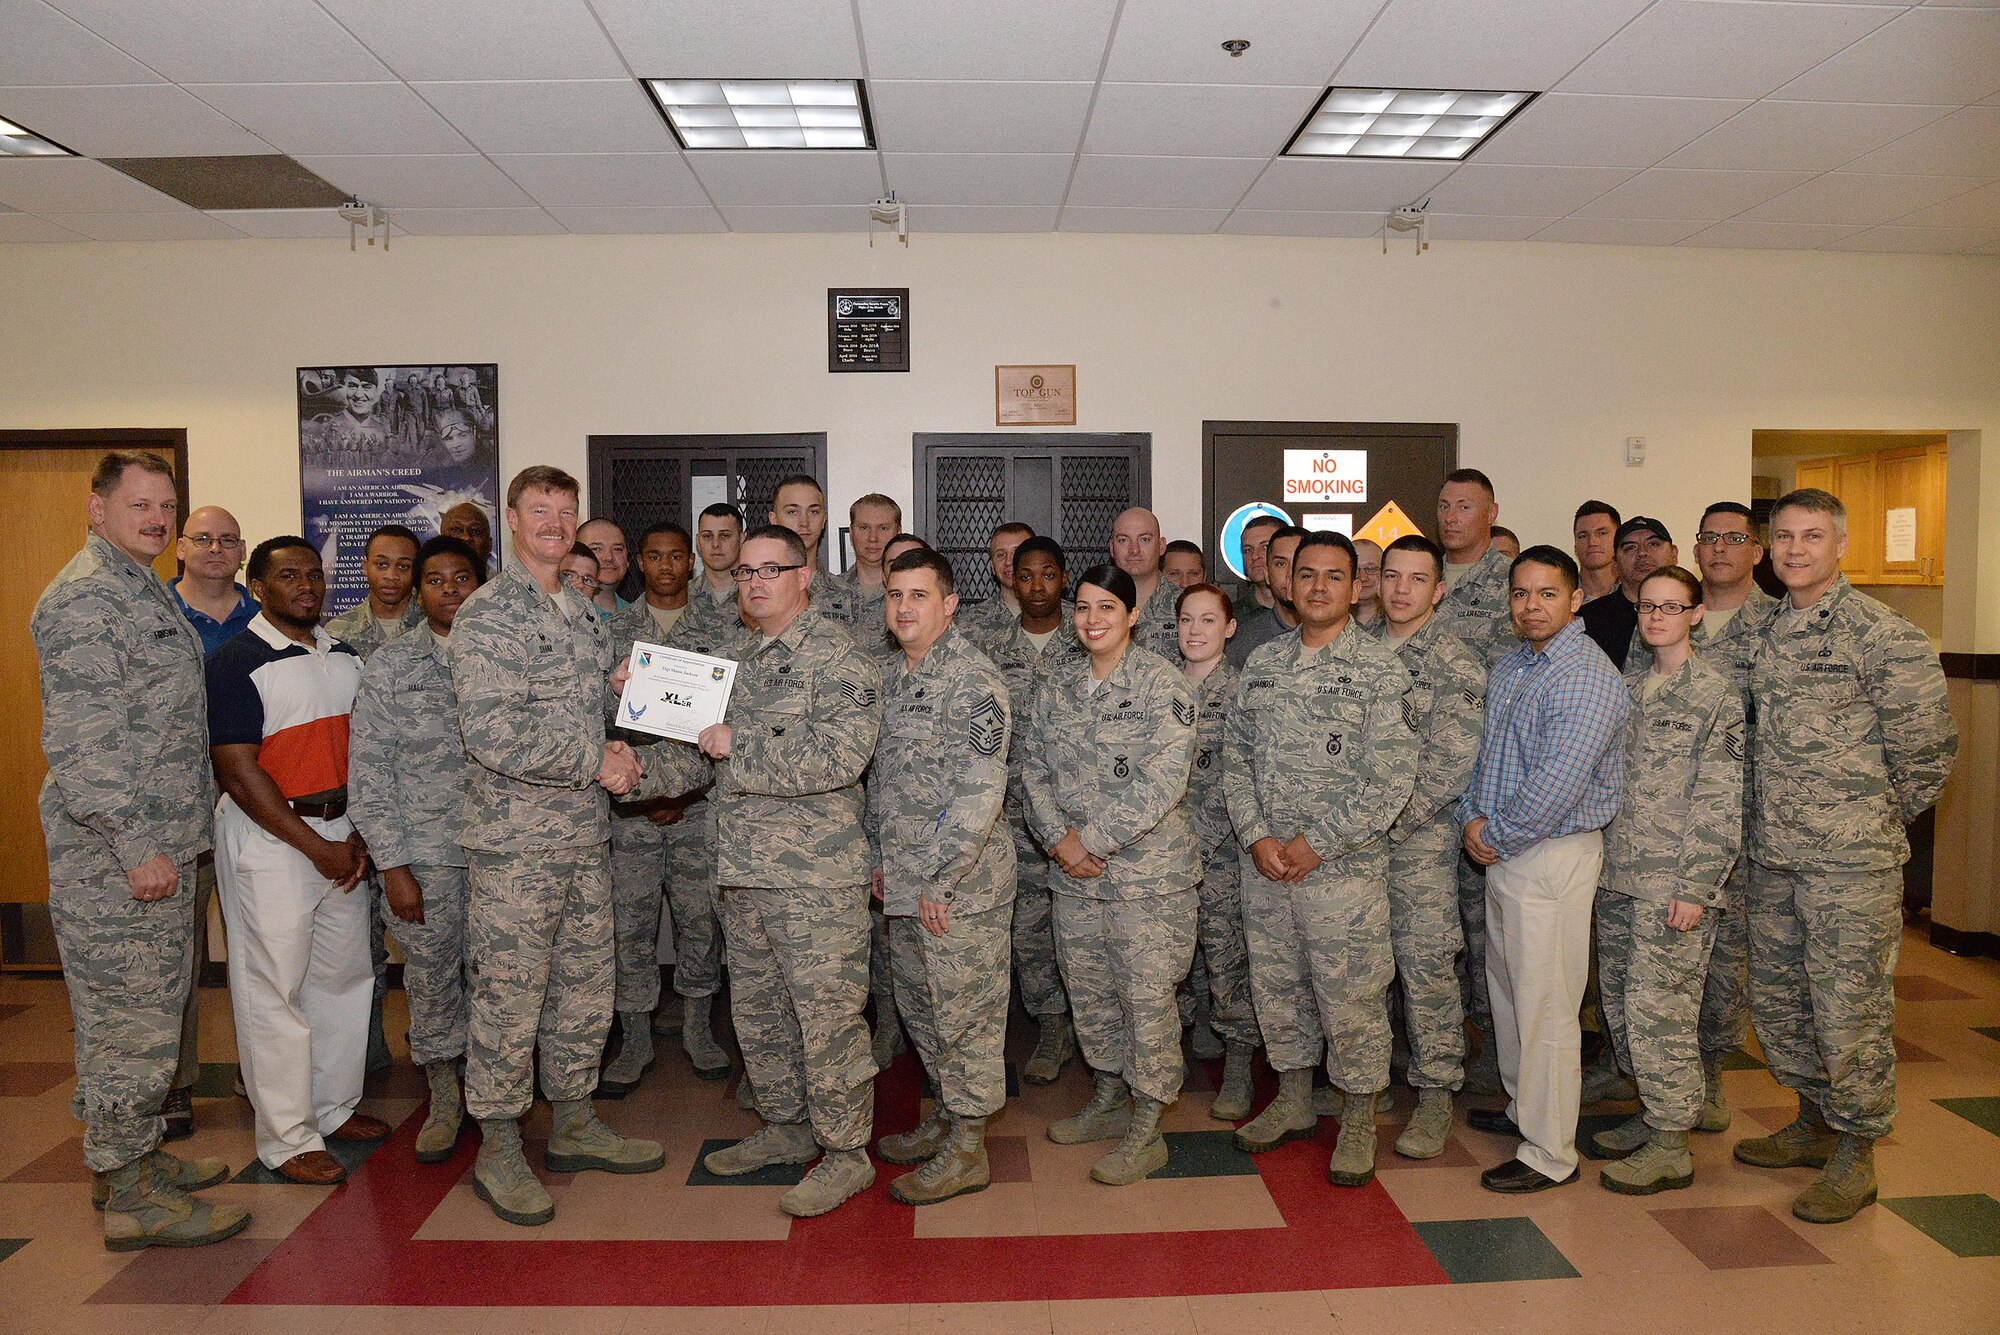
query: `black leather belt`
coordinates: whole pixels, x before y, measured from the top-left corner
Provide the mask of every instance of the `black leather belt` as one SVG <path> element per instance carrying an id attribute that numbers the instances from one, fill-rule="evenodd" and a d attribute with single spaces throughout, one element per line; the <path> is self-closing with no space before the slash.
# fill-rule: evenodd
<path id="1" fill-rule="evenodd" d="M 318 820 L 333 820 L 345 815 L 349 802 L 346 794 L 343 790 L 339 795 L 329 799 L 316 801 L 304 800 L 293 800 L 288 803 L 290 807 L 297 815 Z"/>

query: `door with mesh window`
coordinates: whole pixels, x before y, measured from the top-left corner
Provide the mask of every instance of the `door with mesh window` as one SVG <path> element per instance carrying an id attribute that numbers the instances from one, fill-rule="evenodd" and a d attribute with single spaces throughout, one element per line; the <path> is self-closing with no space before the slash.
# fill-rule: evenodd
<path id="1" fill-rule="evenodd" d="M 996 595 L 988 561 L 988 544 L 993 530 L 1004 522 L 1022 522 L 1063 544 L 1072 573 L 1108 560 L 1111 529 L 1118 513 L 1133 505 L 1150 505 L 1150 434 L 1144 433 L 949 434 L 921 432 L 914 437 L 915 529 L 952 562 L 961 598 L 979 602 Z"/>

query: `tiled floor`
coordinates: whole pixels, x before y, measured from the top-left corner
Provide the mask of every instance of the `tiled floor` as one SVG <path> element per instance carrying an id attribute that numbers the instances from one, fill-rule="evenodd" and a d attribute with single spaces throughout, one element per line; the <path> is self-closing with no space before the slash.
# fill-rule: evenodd
<path id="1" fill-rule="evenodd" d="M 1357 1192 L 1331 1188 L 1323 1176 L 1335 1129 L 1253 1160 L 1207 1114 L 1216 1072 L 1198 1068 L 1168 1119 L 1170 1167 L 1131 1189 L 1107 1189 L 1086 1180 L 1100 1147 L 1052 1145 L 1042 1132 L 1088 1092 L 1074 1069 L 1054 1088 L 1021 1088 L 991 1128 L 989 1190 L 919 1212 L 889 1200 L 887 1164 L 872 1191 L 826 1219 L 792 1222 L 775 1205 L 794 1172 L 721 1182 L 700 1171 L 699 1154 L 752 1128 L 727 1085 L 697 1082 L 671 1047 L 634 1096 L 599 1107 L 613 1125 L 663 1141 L 669 1170 L 649 1176 L 547 1175 L 558 1218 L 538 1231 L 500 1224 L 468 1189 L 473 1138 L 446 1164 L 419 1168 L 410 1157 L 424 1086 L 407 1064 L 374 1079 L 366 1109 L 399 1125 L 391 1142 L 349 1153 L 351 1182 L 331 1191 L 286 1185 L 254 1165 L 247 1105 L 231 1095 L 233 1045 L 224 993 L 206 992 L 198 1137 L 177 1149 L 225 1156 L 238 1172 L 210 1194 L 253 1209 L 251 1229 L 217 1248 L 113 1256 L 103 1250 L 70 1111 L 69 1017 L 60 982 L 0 978 L 0 1331 L 286 1332 L 290 1335 L 479 1331 L 626 1333 L 1053 1332 L 1550 1332 L 1669 1328 L 1713 1332 L 1979 1332 L 2000 1331 L 2000 965 L 1947 957 L 1910 934 L 1897 984 L 1900 1116 L 1877 1154 L 1883 1201 L 1846 1226 L 1818 1229 L 1793 1220 L 1787 1205 L 1811 1174 L 1752 1170 L 1731 1160 L 1729 1143 L 1788 1121 L 1793 1106 L 1751 1050 L 1730 1062 L 1726 1080 L 1738 1117 L 1729 1134 L 1697 1137 L 1694 1188 L 1637 1200 L 1598 1190 L 1591 1162 L 1577 1185 L 1522 1199 L 1481 1192 L 1477 1173 L 1511 1154 L 1512 1142 L 1459 1127 L 1443 1157 L 1417 1164 L 1389 1152 L 1411 1100 L 1404 1090 L 1383 1113 L 1377 1183 Z M 907 1128 L 920 1112 L 916 1070 L 906 1058 L 878 1081 L 877 1133 Z M 548 1114 L 540 1109 L 525 1127 L 531 1159 L 539 1159 Z M 1623 1111 L 1608 1105 L 1585 1113 L 1591 1128 Z"/>

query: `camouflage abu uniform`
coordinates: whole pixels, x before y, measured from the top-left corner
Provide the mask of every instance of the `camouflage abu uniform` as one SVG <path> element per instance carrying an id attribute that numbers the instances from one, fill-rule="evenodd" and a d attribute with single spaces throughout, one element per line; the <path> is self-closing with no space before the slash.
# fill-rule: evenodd
<path id="1" fill-rule="evenodd" d="M 675 994 L 684 998 L 710 998 L 721 990 L 724 951 L 716 888 L 716 829 L 714 804 L 706 799 L 705 782 L 691 797 L 679 820 L 661 828 L 666 902 L 673 932 Z M 725 602 L 712 599 L 699 589 L 691 589 L 688 608 L 666 637 L 666 646 L 710 656 L 728 656 L 744 633 L 734 592 Z"/>
<path id="2" fill-rule="evenodd" d="M 998 1111 L 1005 1100 L 1004 1042 L 1008 1005 L 1009 928 L 1014 887 L 1014 848 L 1001 811 L 1008 783 L 1007 759 L 1011 714 L 1005 680 L 989 659 L 954 629 L 948 629 L 913 671 L 900 654 L 884 671 L 882 727 L 868 779 L 868 823 L 883 875 L 898 1007 L 945 1108 L 959 1117 L 986 1117 Z M 916 918 L 919 897 L 948 906 L 946 933 L 935 937 Z"/>
<path id="3" fill-rule="evenodd" d="M 666 828 L 647 817 L 644 803 L 613 801 L 610 807 L 609 863 L 613 897 L 614 947 L 614 1010 L 622 1015 L 651 1012 L 658 1006 L 660 990 L 659 944 L 665 875 Z M 605 625 L 614 664 L 627 660 L 635 642 L 660 643 L 663 637 L 643 597 L 613 613 Z M 660 739 L 649 733 L 620 734 L 636 748 L 654 746 Z M 693 611 L 692 597 L 682 619 Z"/>
<path id="4" fill-rule="evenodd" d="M 177 1062 L 182 1013 L 193 979 L 195 858 L 210 847 L 215 791 L 210 759 L 201 642 L 154 572 L 94 533 L 38 598 L 29 623 L 40 666 L 42 747 L 49 766 L 38 804 L 48 853 L 51 915 L 72 1010 L 77 1078 L 71 1109 L 85 1125 L 84 1160 L 96 1173 L 118 1169 L 152 1152 L 165 1129 L 159 1111 Z M 125 874 L 161 854 L 172 860 L 181 879 L 174 894 L 154 902 L 135 901 Z"/>
<path id="5" fill-rule="evenodd" d="M 1239 680 L 1236 669 L 1219 661 L 1195 688 L 1197 695 L 1197 744 L 1188 787 L 1188 806 L 1200 845 L 1202 876 L 1199 883 L 1198 942 L 1211 1002 L 1210 1025 L 1223 1043 L 1255 1048 L 1261 1040 L 1251 994 L 1250 971 L 1244 927 L 1238 847 L 1230 821 L 1223 781 L 1225 720 Z"/>
<path id="6" fill-rule="evenodd" d="M 1463 940 L 1456 879 L 1462 849 L 1454 809 L 1469 783 L 1483 725 L 1486 663 L 1433 617 L 1413 635 L 1388 647 L 1409 673 L 1403 715 L 1418 739 L 1418 765 L 1411 797 L 1389 831 L 1388 874 L 1390 932 L 1410 1051 L 1408 1079 L 1412 1087 L 1456 1090 L 1463 1084 L 1465 1045 L 1463 1000 L 1453 964 Z"/>
<path id="7" fill-rule="evenodd" d="M 324 623 L 328 634 L 346 643 L 365 661 L 378 649 L 398 639 L 426 621 L 414 595 L 409 600 L 401 617 L 393 622 L 385 622 L 374 614 L 370 600 L 365 593 L 360 603 Z"/>
<path id="8" fill-rule="evenodd" d="M 1697 1037 L 1703 982 L 1725 899 L 1724 886 L 1740 852 L 1744 743 L 1742 698 L 1726 676 L 1697 653 L 1672 676 L 1661 681 L 1645 666 L 1624 674 L 1633 705 L 1626 718 L 1624 787 L 1620 811 L 1605 831 L 1604 888 L 1597 898 L 1599 979 L 1603 1019 L 1621 1065 L 1637 1082 L 1649 1128 L 1681 1133 L 1693 1129 L 1702 1111 L 1704 1080 Z M 1680 932 L 1667 923 L 1668 904 L 1675 899 L 1707 910 L 1696 927 Z"/>
<path id="9" fill-rule="evenodd" d="M 1312 1068 L 1325 1041 L 1328 1077 L 1345 1093 L 1365 1096 L 1388 1084 L 1391 1039 L 1385 997 L 1394 969 L 1388 905 L 1388 831 L 1410 797 L 1418 767 L 1417 742 L 1402 708 L 1411 681 L 1402 663 L 1351 621 L 1329 644 L 1311 650 L 1294 636 L 1258 648 L 1245 666 L 1227 723 L 1224 780 L 1231 817 L 1243 849 L 1243 900 L 1255 1007 L 1271 1065 L 1279 1072 Z M 1301 834 L 1324 861 L 1301 881 L 1279 884 L 1260 875 L 1247 851 L 1264 837 L 1285 841 Z"/>
<path id="10" fill-rule="evenodd" d="M 381 907 L 379 926 L 395 936 L 405 958 L 404 980 L 410 1015 L 408 1039 L 412 1061 L 421 1067 L 458 1059 L 466 1050 L 468 949 L 466 938 L 467 890 L 466 853 L 458 841 L 468 789 L 466 759 L 446 646 L 426 623 L 384 646 L 365 664 L 350 720 L 349 818 L 367 841 L 374 864 L 385 870 L 407 866 L 423 892 L 423 923 L 404 922 Z"/>
<path id="11" fill-rule="evenodd" d="M 809 601 L 822 617 L 844 628 L 853 636 L 856 626 L 855 595 L 851 585 L 844 576 L 833 575 L 816 565 L 813 570 L 808 591 Z M 870 636 L 869 643 L 872 648 L 874 637 Z"/>
<path id="12" fill-rule="evenodd" d="M 760 1113 L 769 1123 L 796 1124 L 810 1118 L 815 1138 L 829 1152 L 865 1146 L 871 1130 L 874 1065 L 862 1012 L 867 996 L 870 853 L 863 825 L 862 777 L 877 740 L 880 720 L 880 671 L 843 628 L 810 603 L 775 638 L 748 632 L 724 655 L 740 662 L 728 710 L 733 754 L 715 765 L 709 800 L 716 812 L 719 897 L 731 980 L 731 1015 Z"/>
<path id="13" fill-rule="evenodd" d="M 467 1111 L 480 1120 L 518 1118 L 532 1104 L 534 1059 L 539 1049 L 541 1086 L 551 1101 L 585 1100 L 595 1086 L 613 1000 L 613 924 L 608 857 L 608 797 L 595 780 L 602 763 L 612 661 L 609 640 L 594 608 L 569 595 L 551 596 L 515 561 L 465 600 L 446 646 L 471 777 L 461 827 L 469 865 L 468 949 L 473 966 L 465 1089 Z"/>
<path id="14" fill-rule="evenodd" d="M 1012 635 L 1019 623 L 1019 615 L 997 592 L 980 602 L 962 602 L 954 619 L 955 628 L 991 657 Z"/>
<path id="15" fill-rule="evenodd" d="M 1750 856 L 1751 1010 L 1772 1075 L 1817 1105 L 1837 1131 L 1872 1140 L 1887 1134 L 1895 1112 L 1892 979 L 1900 936 L 1901 866 L 1910 856 L 1904 827 L 1934 803 L 1950 771 L 1958 744 L 1939 661 L 1924 634 L 1882 603 L 1855 590 L 1842 575 L 1811 607 L 1795 610 L 1783 599 L 1767 622 L 1750 666 L 1754 707 Z"/>
<path id="16" fill-rule="evenodd" d="M 872 641 L 885 626 L 885 607 L 886 583 L 864 585 L 860 582 L 858 565 L 829 578 L 829 584 L 839 591 L 844 607 L 840 619 L 857 633 L 857 638 Z"/>
<path id="17" fill-rule="evenodd" d="M 1196 744 L 1196 705 L 1184 674 L 1163 658 L 1134 644 L 1093 692 L 1091 659 L 1082 653 L 1053 662 L 1037 683 L 1023 775 L 1030 830 L 1042 848 L 1053 848 L 1073 827 L 1086 850 L 1106 863 L 1102 876 L 1078 880 L 1049 863 L 1057 957 L 1084 1059 L 1098 1073 L 1122 1076 L 1133 1092 L 1166 1105 L 1176 1100 L 1184 1074 L 1175 991 L 1191 964 L 1197 926 L 1200 853 L 1184 800 Z"/>
<path id="18" fill-rule="evenodd" d="M 1162 575 L 1157 588 L 1139 607 L 1140 620 L 1132 632 L 1132 642 L 1157 654 L 1172 664 L 1179 663 L 1178 618 L 1177 603 L 1182 590 Z"/>

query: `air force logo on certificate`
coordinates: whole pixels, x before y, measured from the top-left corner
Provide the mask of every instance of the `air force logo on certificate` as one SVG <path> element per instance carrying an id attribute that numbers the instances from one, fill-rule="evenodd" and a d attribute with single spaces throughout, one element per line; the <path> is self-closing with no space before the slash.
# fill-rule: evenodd
<path id="1" fill-rule="evenodd" d="M 617 709 L 617 725 L 628 730 L 694 743 L 703 729 L 723 721 L 737 668 L 736 662 L 638 641 L 633 647 L 629 661 L 629 675 Z"/>

